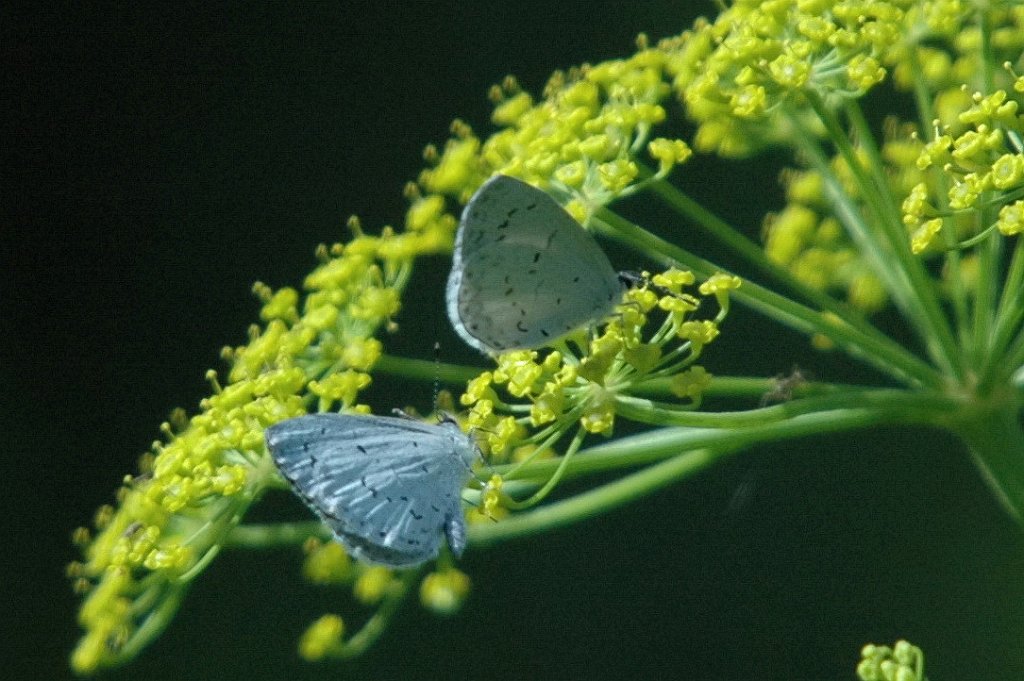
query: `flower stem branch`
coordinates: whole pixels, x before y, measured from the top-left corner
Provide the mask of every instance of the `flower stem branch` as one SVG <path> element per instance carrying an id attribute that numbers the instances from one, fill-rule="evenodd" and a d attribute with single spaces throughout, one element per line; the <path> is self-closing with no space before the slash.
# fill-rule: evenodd
<path id="1" fill-rule="evenodd" d="M 731 292 L 731 296 L 765 315 L 790 327 L 809 334 L 822 333 L 857 357 L 898 380 L 938 388 L 942 382 L 941 377 L 927 364 L 891 340 L 866 335 L 834 318 L 802 305 L 745 279 L 741 287 Z M 594 224 L 611 238 L 640 252 L 648 254 L 665 264 L 686 267 L 704 277 L 726 270 L 648 232 L 639 226 L 606 209 L 598 211 Z"/>

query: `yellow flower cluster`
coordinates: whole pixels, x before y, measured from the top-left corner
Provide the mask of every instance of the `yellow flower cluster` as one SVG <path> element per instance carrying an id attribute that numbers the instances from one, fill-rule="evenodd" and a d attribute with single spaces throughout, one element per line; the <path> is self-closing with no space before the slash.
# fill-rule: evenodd
<path id="1" fill-rule="evenodd" d="M 912 3 L 864 0 L 738 0 L 722 11 L 713 23 L 701 22 L 678 38 L 663 42 L 661 48 L 672 54 L 665 68 L 675 77 L 674 88 L 687 107 L 687 113 L 700 124 L 693 143 L 700 151 L 713 151 L 726 156 L 744 156 L 790 136 L 794 124 L 810 130 L 821 129 L 814 116 L 805 116 L 810 98 L 830 103 L 856 98 L 884 79 L 886 53 L 902 39 L 906 7 Z"/>
<path id="2" fill-rule="evenodd" d="M 649 278 L 646 284 L 627 291 L 613 318 L 592 338 L 584 331 L 545 354 L 530 349 L 505 353 L 497 357 L 497 367 L 470 382 L 460 402 L 469 409 L 468 424 L 494 462 L 503 460 L 524 447 L 526 455 L 548 447 L 576 423 L 587 433 L 610 434 L 615 423 L 616 395 L 628 393 L 655 378 L 670 378 L 677 395 L 696 403 L 708 381 L 707 373 L 693 365 L 706 345 L 718 336 L 718 326 L 728 308 L 728 292 L 740 285 L 737 277 L 717 274 L 701 284 L 699 293 L 717 298 L 720 314 L 713 320 L 690 319 L 701 304 L 700 299 L 683 290 L 696 282 L 692 272 L 672 269 Z M 663 320 L 653 331 L 645 328 L 657 312 Z M 528 405 L 516 404 L 501 395 L 528 401 Z M 541 430 L 528 436 L 529 428 Z"/>
<path id="3" fill-rule="evenodd" d="M 857 668 L 857 677 L 863 681 L 924 681 L 924 656 L 921 649 L 904 640 L 899 640 L 893 647 L 868 644 L 861 651 L 862 658 Z"/>
<path id="4" fill-rule="evenodd" d="M 1006 237 L 1024 232 L 1024 202 L 1020 198 L 1024 189 L 1024 118 L 1020 111 L 1019 93 L 1014 98 L 1005 90 L 997 90 L 991 94 L 974 93 L 970 106 L 958 114 L 955 125 L 945 125 L 932 141 L 923 145 L 916 165 L 922 170 L 941 169 L 942 175 L 933 175 L 914 186 L 903 203 L 903 221 L 911 231 L 912 248 L 916 254 L 926 251 L 945 227 L 956 230 L 955 237 L 971 236 L 991 227 L 979 222 L 981 208 L 999 209 L 995 227 Z"/>
<path id="5" fill-rule="evenodd" d="M 788 201 L 786 207 L 778 213 L 769 215 L 764 222 L 764 248 L 768 258 L 784 267 L 805 284 L 815 289 L 843 294 L 850 304 L 866 313 L 872 313 L 884 306 L 887 301 L 887 295 L 882 285 L 851 241 L 840 223 L 833 215 L 826 199 L 821 174 L 815 171 L 788 171 L 782 175 Z"/>
<path id="6" fill-rule="evenodd" d="M 476 187 L 494 173 L 504 173 L 572 197 L 566 209 L 583 224 L 597 208 L 636 191 L 642 184 L 640 164 L 647 160 L 657 163 L 656 177 L 663 177 L 692 154 L 688 145 L 680 139 L 651 138 L 652 128 L 663 121 L 667 115 L 661 103 L 671 91 L 663 73 L 668 56 L 662 49 L 649 49 L 641 37 L 641 50 L 628 59 L 610 61 L 555 74 L 546 87 L 544 99 L 537 103 L 510 78 L 491 92 L 495 105 L 492 120 L 500 128 L 482 143 L 463 122 L 453 124 L 453 135 L 441 153 L 431 147 L 425 154 L 432 167 L 422 173 L 419 183 L 429 195 L 451 195 L 464 202 Z"/>
<path id="7" fill-rule="evenodd" d="M 275 292 L 258 283 L 254 291 L 263 302 L 260 314 L 265 326 L 251 328 L 249 344 L 222 353 L 231 365 L 224 387 L 213 372 L 208 373 L 215 392 L 201 402 L 201 411 L 189 420 L 179 410 L 163 428 L 169 440 L 154 445 L 154 453 L 143 458 L 140 475 L 126 480 L 118 495 L 118 507 L 103 507 L 96 517 L 95 534 L 82 528 L 75 535 L 83 550 L 83 561 L 69 565 L 69 574 L 84 597 L 79 619 L 86 632 L 72 655 L 72 667 L 83 674 L 129 659 L 162 630 L 173 614 L 183 589 L 215 555 L 250 503 L 276 481 L 276 471 L 264 448 L 263 431 L 269 424 L 316 409 L 366 409 L 355 404 L 359 392 L 370 383 L 369 372 L 381 353 L 381 343 L 372 337 L 399 309 L 399 291 L 408 277 L 411 256 L 451 245 L 454 224 L 416 200 L 410 212 L 413 228 L 399 235 L 387 230 L 379 237 L 364 236 L 353 221 L 356 237 L 348 244 L 320 250 L 321 265 L 306 278 L 304 302 L 297 291 L 286 288 Z M 339 569 L 328 560 L 309 561 L 306 572 L 317 581 L 337 580 Z"/>

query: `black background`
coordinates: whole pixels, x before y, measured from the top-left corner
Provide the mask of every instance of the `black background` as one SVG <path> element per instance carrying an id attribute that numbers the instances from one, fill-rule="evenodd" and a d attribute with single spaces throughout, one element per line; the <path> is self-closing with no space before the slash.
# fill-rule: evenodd
<path id="1" fill-rule="evenodd" d="M 402 184 L 417 175 L 425 142 L 443 142 L 453 116 L 487 132 L 487 87 L 512 71 L 535 93 L 553 69 L 630 54 L 640 30 L 655 38 L 677 33 L 709 6 L 669 0 L 636 3 L 599 1 L 454 2 L 78 5 L 58 9 L 3 9 L 5 128 L 3 258 L 2 422 L 10 436 L 4 449 L 6 678 L 62 679 L 78 631 L 64 564 L 76 556 L 69 534 L 110 497 L 174 405 L 194 409 L 208 389 L 202 374 L 219 363 L 220 346 L 242 344 L 259 307 L 249 292 L 253 280 L 296 286 L 314 264 L 313 246 L 346 238 L 344 219 L 355 212 L 369 228 L 402 221 Z M 954 441 L 934 432 L 883 431 L 764 447 L 643 501 L 574 528 L 466 555 L 461 567 L 475 580 L 473 593 L 460 616 L 442 621 L 411 605 L 367 657 L 349 664 L 306 665 L 296 657 L 295 641 L 306 624 L 322 612 L 344 610 L 347 594 L 312 589 L 300 582 L 296 552 L 224 553 L 200 578 L 167 632 L 128 668 L 108 674 L 116 679 L 543 678 L 851 679 L 861 644 L 908 637 L 927 651 L 931 679 L 1024 679 L 1024 545 Z M 773 376 L 797 362 L 823 380 L 876 378 L 740 311 L 705 360 L 711 372 Z M 763 212 L 779 206 L 773 158 L 758 163 L 695 164 L 679 178 L 691 194 L 755 235 Z M 447 360 L 481 363 L 447 329 L 440 286 L 448 265 L 439 259 L 420 266 L 422 299 L 399 317 L 403 332 L 386 340 L 389 350 L 427 359 L 439 338 Z M 413 402 L 429 408 L 431 387 L 392 385 L 397 394 L 373 393 L 380 408 Z M 261 517 L 303 511 L 277 495 L 254 512 Z M 620 267 L 636 265 L 613 253 Z"/>

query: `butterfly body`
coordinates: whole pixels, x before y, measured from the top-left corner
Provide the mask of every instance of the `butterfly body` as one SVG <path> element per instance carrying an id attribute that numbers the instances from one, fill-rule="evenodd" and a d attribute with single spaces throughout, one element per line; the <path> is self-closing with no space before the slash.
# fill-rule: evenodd
<path id="1" fill-rule="evenodd" d="M 355 558 L 392 567 L 409 567 L 437 557 L 443 535 L 452 551 L 458 557 L 465 547 L 466 535 L 460 492 L 471 474 L 470 467 L 477 454 L 474 444 L 452 421 L 434 425 L 403 418 L 337 414 L 316 414 L 285 420 L 268 428 L 265 436 L 269 451 L 281 473 L 305 502 L 331 529 L 334 535 Z"/>

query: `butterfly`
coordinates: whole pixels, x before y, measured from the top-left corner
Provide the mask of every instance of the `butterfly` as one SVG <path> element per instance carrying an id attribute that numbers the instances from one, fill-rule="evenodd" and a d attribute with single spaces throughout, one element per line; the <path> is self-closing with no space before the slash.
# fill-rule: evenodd
<path id="1" fill-rule="evenodd" d="M 623 283 L 596 241 L 548 194 L 511 176 L 497 175 L 480 187 L 463 210 L 456 239 L 452 268 L 446 287 L 446 310 L 455 330 L 470 346 L 488 353 L 546 345 L 584 325 L 608 315 L 620 299 Z"/>
<path id="2" fill-rule="evenodd" d="M 266 429 L 265 439 L 273 461 L 294 490 L 328 526 L 353 557 L 394 568 L 411 567 L 437 557 L 443 535 L 453 555 L 461 556 L 466 544 L 466 531 L 460 493 L 471 474 L 471 463 L 479 456 L 475 445 L 453 420 L 447 419 L 438 424 L 428 424 L 406 418 L 326 413 L 290 418 Z"/>

